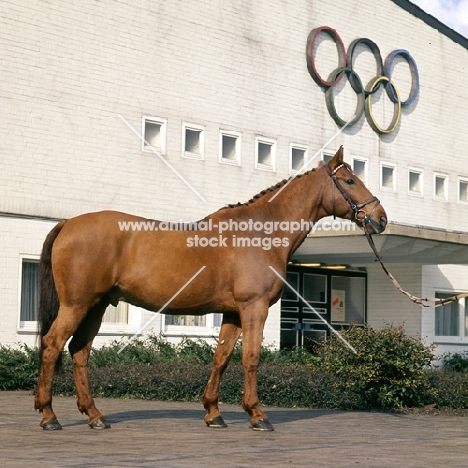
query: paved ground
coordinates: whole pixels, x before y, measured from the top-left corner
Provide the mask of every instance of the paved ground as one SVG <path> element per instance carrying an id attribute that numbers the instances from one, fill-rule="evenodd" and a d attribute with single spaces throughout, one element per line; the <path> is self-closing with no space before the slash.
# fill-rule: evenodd
<path id="1" fill-rule="evenodd" d="M 203 422 L 204 411 L 201 404 L 108 399 L 97 399 L 97 405 L 112 424 L 111 430 L 98 431 L 89 429 L 83 416 L 77 411 L 74 398 L 66 397 L 54 397 L 54 408 L 64 429 L 58 432 L 45 432 L 39 426 L 40 414 L 33 412 L 33 396 L 27 392 L 0 392 L 0 468 L 69 467 L 209 467 L 213 466 L 232 467 L 358 467 L 387 468 L 468 467 L 468 418 L 452 416 L 353 412 L 268 408 L 268 415 L 275 428 L 274 432 L 260 433 L 249 429 L 248 418 L 239 406 L 223 405 L 223 415 L 229 427 L 225 429 L 208 429 Z"/>

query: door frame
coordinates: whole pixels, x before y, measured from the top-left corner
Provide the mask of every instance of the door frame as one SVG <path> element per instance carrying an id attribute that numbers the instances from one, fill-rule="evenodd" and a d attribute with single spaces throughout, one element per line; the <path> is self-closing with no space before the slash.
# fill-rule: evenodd
<path id="1" fill-rule="evenodd" d="M 288 265 L 287 272 L 287 280 L 308 302 L 327 322 L 336 329 L 348 328 L 352 325 L 363 326 L 367 320 L 367 271 L 363 269 L 338 269 L 314 267 L 309 267 L 298 265 Z M 280 337 L 280 349 L 298 347 L 312 348 L 317 340 L 330 338 L 332 332 L 320 319 L 289 287 L 285 285 L 281 300 Z M 345 319 L 341 320 L 332 320 L 332 288 L 333 278 L 363 278 L 362 300 L 364 304 L 363 311 L 359 310 L 358 315 L 362 313 L 362 320 L 346 320 L 346 316 L 351 314 L 347 312 L 349 305 L 347 295 L 341 311 L 336 302 L 333 311 L 336 319 L 342 313 Z M 309 274 L 318 276 L 318 286 L 314 297 L 309 302 L 309 295 L 305 293 L 305 279 Z"/>

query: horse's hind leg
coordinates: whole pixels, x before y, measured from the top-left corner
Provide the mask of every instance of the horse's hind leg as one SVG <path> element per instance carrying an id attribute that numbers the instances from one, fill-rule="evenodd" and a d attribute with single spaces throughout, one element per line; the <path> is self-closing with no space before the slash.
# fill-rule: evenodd
<path id="1" fill-rule="evenodd" d="M 88 423 L 91 428 L 96 429 L 106 429 L 111 427 L 109 423 L 104 419 L 103 415 L 96 407 L 91 392 L 88 375 L 88 361 L 93 341 L 100 328 L 102 317 L 108 304 L 103 302 L 91 309 L 74 334 L 72 339 L 69 344 L 69 348 L 73 361 L 73 371 L 76 384 L 77 398 L 77 405 L 80 412 L 88 415 Z"/>
<path id="2" fill-rule="evenodd" d="M 35 409 L 39 410 L 42 414 L 42 419 L 40 423 L 44 430 L 59 430 L 62 428 L 57 419 L 52 407 L 52 390 L 54 374 L 56 366 L 66 342 L 73 333 L 79 320 L 76 319 L 77 315 L 72 308 L 60 307 L 57 317 L 46 334 L 42 339 L 42 349 L 37 392 L 35 398 Z"/>
<path id="3" fill-rule="evenodd" d="M 220 380 L 224 371 L 227 367 L 235 345 L 241 333 L 240 321 L 237 314 L 224 314 L 223 321 L 220 332 L 217 348 L 214 355 L 212 372 L 204 392 L 203 401 L 204 406 L 207 411 L 204 419 L 207 425 L 214 428 L 227 427 L 220 413 L 218 405 L 219 391 Z"/>

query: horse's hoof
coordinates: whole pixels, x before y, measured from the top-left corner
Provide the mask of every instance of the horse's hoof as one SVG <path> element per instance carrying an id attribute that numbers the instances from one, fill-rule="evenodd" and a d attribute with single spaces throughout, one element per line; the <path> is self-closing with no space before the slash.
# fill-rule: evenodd
<path id="1" fill-rule="evenodd" d="M 252 424 L 252 429 L 256 431 L 274 431 L 274 428 L 267 418 L 262 420 L 259 420 Z"/>
<path id="2" fill-rule="evenodd" d="M 55 418 L 40 424 L 42 426 L 43 430 L 52 431 L 62 430 L 62 427 L 56 418 Z"/>
<path id="3" fill-rule="evenodd" d="M 110 429 L 111 427 L 110 423 L 109 423 L 102 417 L 95 420 L 87 424 L 93 429 Z"/>
<path id="4" fill-rule="evenodd" d="M 219 416 L 207 421 L 205 421 L 208 427 L 213 428 L 225 428 L 228 426 L 227 425 L 221 416 Z"/>

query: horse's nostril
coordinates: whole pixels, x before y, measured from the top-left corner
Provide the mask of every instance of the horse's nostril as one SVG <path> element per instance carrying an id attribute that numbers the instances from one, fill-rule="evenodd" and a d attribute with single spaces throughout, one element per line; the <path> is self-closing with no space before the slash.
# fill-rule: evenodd
<path id="1" fill-rule="evenodd" d="M 385 216 L 383 214 L 380 218 L 380 225 L 383 227 L 385 227 L 387 223 L 387 220 Z"/>

